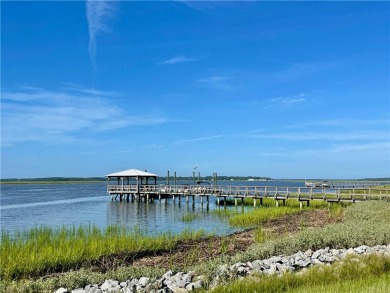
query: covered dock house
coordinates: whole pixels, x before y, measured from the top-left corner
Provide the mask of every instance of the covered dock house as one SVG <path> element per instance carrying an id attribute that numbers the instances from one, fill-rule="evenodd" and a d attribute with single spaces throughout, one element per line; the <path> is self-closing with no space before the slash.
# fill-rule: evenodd
<path id="1" fill-rule="evenodd" d="M 158 175 L 144 171 L 139 170 L 135 169 L 126 170 L 114 173 L 108 174 L 105 176 L 108 180 L 107 185 L 107 191 L 111 196 L 116 198 L 118 195 L 121 199 L 125 197 L 128 201 L 130 196 L 133 198 L 138 195 L 145 193 L 145 188 L 152 189 L 157 185 L 157 179 Z"/>

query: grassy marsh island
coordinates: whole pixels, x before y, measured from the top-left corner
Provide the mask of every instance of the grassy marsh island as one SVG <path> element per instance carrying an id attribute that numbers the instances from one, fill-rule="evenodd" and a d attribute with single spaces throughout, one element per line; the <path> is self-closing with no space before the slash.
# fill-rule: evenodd
<path id="1" fill-rule="evenodd" d="M 245 262 L 283 254 L 288 255 L 309 249 L 315 250 L 326 247 L 335 248 L 346 248 L 367 245 L 390 244 L 390 202 L 382 201 L 370 201 L 350 205 L 332 204 L 328 207 L 323 205 L 306 207 L 301 210 L 297 207 L 291 206 L 284 207 L 295 211 L 290 213 L 283 212 L 275 215 L 274 210 L 283 208 L 266 205 L 246 210 L 242 215 L 235 209 L 222 209 L 218 216 L 223 217 L 228 221 L 238 216 L 245 220 L 238 221 L 239 226 L 249 225 L 252 229 L 226 236 L 217 236 L 207 235 L 203 232 L 187 231 L 180 235 L 166 233 L 152 237 L 145 235 L 139 231 L 130 231 L 117 227 L 111 227 L 104 231 L 94 227 L 79 227 L 54 229 L 38 228 L 13 236 L 2 234 L 0 253 L 2 262 L 0 288 L 0 292 L 52 292 L 61 287 L 71 289 L 83 287 L 88 284 L 103 283 L 106 278 L 123 281 L 144 276 L 159 277 L 168 270 L 179 271 L 194 271 L 198 275 L 204 276 L 205 288 L 213 282 L 214 273 L 222 264 L 231 265 L 237 262 Z M 279 290 L 271 292 L 286 292 L 290 290 L 307 290 L 319 286 L 326 289 L 336 285 L 332 282 L 321 284 L 309 281 L 313 277 L 299 277 L 292 273 L 272 281 Z M 264 275 L 257 278 L 247 278 L 244 283 L 234 282 L 238 292 L 251 292 L 263 279 L 268 282 Z M 378 278 L 374 280 L 375 276 L 367 275 L 368 279 L 373 280 L 381 289 L 388 280 L 388 258 L 381 259 L 384 269 L 378 272 Z M 351 286 L 359 286 L 363 277 L 347 279 Z M 300 285 L 289 286 L 289 281 Z M 255 287 L 244 287 L 252 284 Z M 340 286 L 346 285 L 340 281 Z M 329 270 L 335 267 L 331 265 Z"/>

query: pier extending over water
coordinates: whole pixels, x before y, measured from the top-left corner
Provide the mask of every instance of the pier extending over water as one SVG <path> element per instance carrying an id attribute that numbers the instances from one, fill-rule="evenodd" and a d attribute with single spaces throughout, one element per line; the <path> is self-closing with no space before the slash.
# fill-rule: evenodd
<path id="1" fill-rule="evenodd" d="M 113 200 L 115 199 L 131 201 L 137 200 L 151 201 L 172 198 L 174 203 L 176 199 L 180 202 L 183 196 L 189 204 L 190 198 L 194 204 L 196 197 L 200 198 L 201 205 L 205 200 L 208 204 L 211 197 L 215 197 L 218 205 L 220 205 L 222 199 L 225 205 L 228 198 L 234 199 L 236 206 L 239 200 L 243 203 L 245 198 L 252 198 L 255 207 L 258 203 L 262 205 L 264 199 L 269 198 L 274 199 L 277 207 L 281 201 L 284 205 L 287 199 L 295 199 L 299 201 L 302 208 L 302 203 L 309 205 L 311 200 L 321 200 L 329 202 L 352 202 L 368 200 L 390 200 L 390 188 L 366 187 L 359 187 L 360 185 L 352 185 L 351 187 L 339 186 L 332 182 L 321 187 L 311 186 L 302 187 L 270 186 L 244 186 L 218 185 L 217 180 L 216 173 L 213 174 L 213 184 L 206 182 L 198 181 L 198 185 L 194 185 L 185 184 L 177 185 L 175 179 L 173 186 L 167 179 L 167 184 L 157 184 L 157 175 L 146 171 L 142 171 L 134 169 L 127 170 L 106 175 L 108 179 L 107 191 Z M 207 183 L 210 185 L 201 185 L 201 183 Z M 115 180 L 113 184 L 111 180 Z"/>
<path id="2" fill-rule="evenodd" d="M 196 197 L 200 198 L 201 205 L 204 202 L 208 203 L 211 197 L 215 197 L 219 205 L 222 199 L 225 204 L 227 198 L 234 199 L 236 206 L 246 198 L 250 198 L 254 200 L 254 207 L 258 204 L 261 206 L 264 198 L 269 198 L 274 199 L 277 206 L 281 202 L 283 205 L 287 199 L 295 199 L 301 202 L 301 208 L 303 203 L 309 205 L 311 200 L 321 200 L 329 202 L 356 202 L 368 200 L 383 200 L 390 201 L 390 188 L 374 188 L 370 187 L 366 188 L 354 187 L 346 188 L 336 187 L 322 188 L 300 187 L 259 186 L 237 186 L 221 185 L 217 186 L 185 185 L 168 185 L 164 184 L 156 185 L 107 185 L 107 191 L 113 199 L 133 201 L 136 200 L 143 200 L 147 202 L 152 202 L 157 199 L 161 201 L 163 199 L 172 198 L 173 203 L 177 200 L 180 202 L 183 197 L 187 203 L 191 200 L 194 204 Z"/>

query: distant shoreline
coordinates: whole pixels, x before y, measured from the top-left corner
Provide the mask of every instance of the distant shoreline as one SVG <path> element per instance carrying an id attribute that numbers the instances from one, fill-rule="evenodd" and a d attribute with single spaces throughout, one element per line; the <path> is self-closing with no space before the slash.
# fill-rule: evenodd
<path id="1" fill-rule="evenodd" d="M 76 181 L 66 181 L 62 180 L 54 181 L 32 181 L 28 180 L 24 181 L 25 180 L 20 180 L 18 181 L 0 181 L 0 185 L 15 184 L 83 184 L 94 183 L 98 183 L 107 182 L 104 180 L 99 180 L 101 181 L 96 180 L 92 180 L 80 181 L 82 180 Z"/>
<path id="2" fill-rule="evenodd" d="M 25 178 L 21 179 L 17 178 L 12 178 L 0 179 L 0 185 L 5 184 L 73 184 L 94 183 L 98 183 L 107 182 L 107 179 L 104 177 L 45 177 L 41 178 Z M 282 181 L 291 182 L 298 182 L 305 181 L 305 179 L 275 179 L 267 177 L 249 176 L 221 176 L 217 181 L 224 182 L 235 182 L 239 181 L 258 182 Z M 326 179 L 335 182 L 389 182 L 390 178 L 383 177 L 385 178 L 374 178 L 352 179 Z M 183 176 L 176 177 L 176 181 L 191 181 L 194 179 L 191 177 Z M 200 181 L 211 181 L 208 175 L 204 177 L 200 177 Z M 163 177 L 159 177 L 159 181 L 166 181 L 167 177 L 161 176 Z M 315 181 L 320 179 L 314 179 L 310 178 L 309 181 Z M 174 179 L 171 176 L 170 179 Z"/>

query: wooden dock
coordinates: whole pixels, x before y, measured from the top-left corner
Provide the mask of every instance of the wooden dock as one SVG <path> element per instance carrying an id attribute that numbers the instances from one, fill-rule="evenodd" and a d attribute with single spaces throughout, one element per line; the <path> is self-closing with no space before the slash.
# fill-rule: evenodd
<path id="1" fill-rule="evenodd" d="M 185 198 L 187 203 L 191 200 L 194 204 L 196 197 L 200 198 L 201 203 L 205 202 L 209 203 L 210 197 L 215 197 L 218 205 L 223 201 L 226 205 L 226 198 L 234 199 L 237 206 L 239 200 L 244 201 L 245 198 L 250 198 L 254 200 L 254 207 L 258 204 L 262 205 L 264 199 L 268 198 L 274 199 L 277 207 L 281 201 L 284 205 L 287 199 L 294 199 L 299 201 L 302 208 L 302 203 L 309 205 L 311 200 L 321 200 L 329 202 L 357 202 L 369 200 L 383 200 L 390 201 L 390 188 L 371 188 L 349 187 L 345 188 L 339 187 L 322 188 L 302 187 L 259 186 L 238 186 L 220 185 L 216 186 L 186 185 L 168 185 L 164 184 L 158 185 L 141 185 L 124 184 L 120 185 L 107 185 L 107 191 L 113 200 L 115 199 L 131 201 L 138 200 L 143 200 L 147 202 L 153 202 L 156 198 L 160 200 L 170 198 L 174 201 L 177 199 L 180 203 L 181 198 Z"/>

